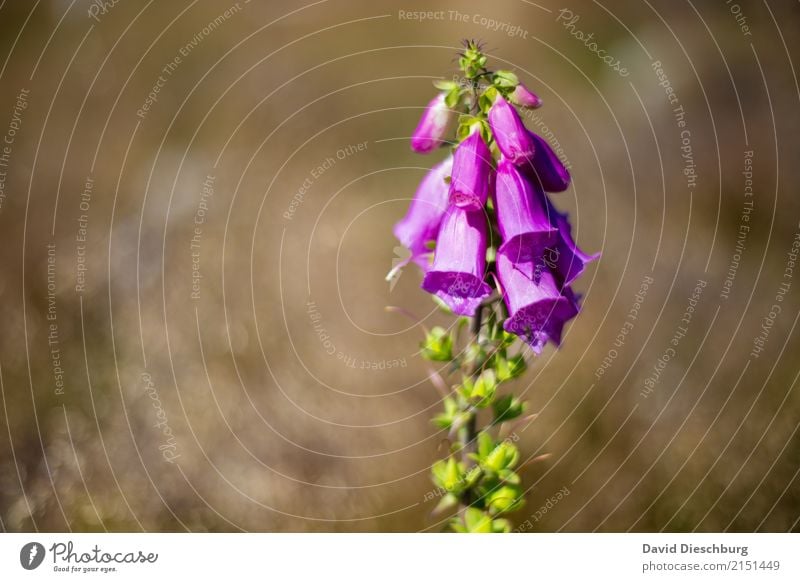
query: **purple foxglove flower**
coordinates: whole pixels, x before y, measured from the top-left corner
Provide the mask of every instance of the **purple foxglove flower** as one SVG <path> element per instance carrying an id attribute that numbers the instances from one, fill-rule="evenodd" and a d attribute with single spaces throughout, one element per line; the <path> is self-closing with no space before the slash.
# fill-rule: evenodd
<path id="1" fill-rule="evenodd" d="M 543 260 L 554 272 L 561 285 L 565 287 L 581 275 L 588 263 L 600 257 L 600 253 L 590 255 L 581 250 L 577 245 L 571 235 L 571 226 L 568 219 L 568 215 L 558 212 L 547 199 L 545 194 L 544 199 L 546 203 L 551 222 L 559 231 L 556 243 L 545 251 L 543 255 Z"/>
<path id="2" fill-rule="evenodd" d="M 556 281 L 548 268 L 534 269 L 533 263 L 515 264 L 504 255 L 497 255 L 497 270 L 509 316 L 504 323 L 505 330 L 518 336 L 528 343 L 536 353 L 540 353 L 546 341 L 552 341 L 556 346 L 560 345 L 562 331 L 565 323 L 577 315 L 579 307 L 570 289 L 562 294 Z"/>
<path id="3" fill-rule="evenodd" d="M 482 212 L 470 212 L 450 204 L 446 212 L 441 225 L 436 245 L 433 264 L 425 276 L 422 285 L 423 289 L 438 296 L 456 313 L 460 315 L 473 316 L 481 301 L 491 293 L 491 288 L 483 281 L 485 265 L 486 243 L 486 230 L 485 217 Z"/>
<path id="4" fill-rule="evenodd" d="M 535 152 L 531 161 L 524 165 L 524 170 L 534 184 L 538 185 L 547 192 L 562 192 L 568 188 L 571 180 L 570 174 L 556 154 L 543 138 L 531 132 L 531 136 L 535 143 Z"/>
<path id="5" fill-rule="evenodd" d="M 488 196 L 490 180 L 492 169 L 491 164 L 492 156 L 479 131 L 476 129 L 465 139 L 455 149 L 449 198 L 451 204 L 467 210 L 482 210 Z"/>
<path id="6" fill-rule="evenodd" d="M 498 147 L 503 155 L 515 164 L 520 165 L 532 159 L 535 151 L 535 143 L 530 133 L 524 125 L 517 112 L 503 97 L 498 96 L 489 111 L 488 120 Z"/>
<path id="7" fill-rule="evenodd" d="M 439 147 L 444 141 L 451 113 L 445 102 L 445 93 L 440 93 L 429 102 L 412 136 L 411 143 L 411 149 L 418 153 L 428 153 Z"/>
<path id="8" fill-rule="evenodd" d="M 425 246 L 427 242 L 436 240 L 441 222 L 448 204 L 448 195 L 449 187 L 445 180 L 450 173 L 452 167 L 453 157 L 449 157 L 430 169 L 419 185 L 404 218 L 395 224 L 393 231 L 399 242 L 411 252 L 409 259 L 418 263 L 425 271 L 428 267 L 430 250 Z"/>
<path id="9" fill-rule="evenodd" d="M 495 182 L 495 206 L 497 213 L 497 222 L 503 242 L 498 251 L 515 263 L 532 261 L 541 256 L 546 247 L 555 243 L 558 230 L 551 223 L 546 208 L 542 203 L 543 193 L 535 193 L 527 178 L 508 160 L 502 158 L 498 164 Z"/>
<path id="10" fill-rule="evenodd" d="M 520 82 L 509 95 L 509 100 L 516 105 L 528 108 L 539 108 L 542 104 L 542 100 L 535 94 L 522 84 Z"/>

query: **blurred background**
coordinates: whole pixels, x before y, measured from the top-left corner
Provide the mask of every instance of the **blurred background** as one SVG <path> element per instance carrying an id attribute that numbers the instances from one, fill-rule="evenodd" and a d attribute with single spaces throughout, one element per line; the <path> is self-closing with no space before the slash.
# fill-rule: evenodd
<path id="1" fill-rule="evenodd" d="M 798 4 L 794 2 L 537 2 L 382 2 L 323 0 L 312 2 L 9 0 L 0 3 L 0 319 L 0 467 L 0 520 L 4 531 L 440 531 L 429 468 L 447 446 L 429 421 L 441 403 L 418 351 L 423 326 L 452 324 L 420 289 L 420 272 L 407 267 L 393 287 L 383 279 L 397 257 L 391 227 L 403 214 L 419 180 L 445 153 L 414 155 L 407 142 L 437 78 L 457 75 L 456 53 L 463 38 L 482 39 L 494 68 L 512 69 L 546 104 L 526 117 L 527 126 L 561 147 L 574 181 L 555 203 L 571 214 L 579 244 L 602 255 L 577 284 L 585 304 L 558 351 L 549 346 L 511 390 L 524 395 L 538 419 L 515 432 L 524 458 L 550 457 L 525 465 L 526 506 L 511 517 L 525 531 L 787 531 L 800 529 L 798 351 L 800 208 L 798 184 Z M 384 309 L 389 304 L 407 309 L 415 318 Z"/>

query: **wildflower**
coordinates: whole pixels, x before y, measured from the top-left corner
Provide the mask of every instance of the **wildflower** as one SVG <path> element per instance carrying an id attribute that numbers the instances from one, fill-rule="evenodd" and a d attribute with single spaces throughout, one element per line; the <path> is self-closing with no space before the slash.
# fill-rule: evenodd
<path id="1" fill-rule="evenodd" d="M 514 263 L 505 255 L 499 254 L 497 258 L 497 270 L 509 316 L 505 321 L 503 326 L 505 330 L 518 336 L 528 343 L 536 353 L 540 353 L 547 341 L 553 342 L 556 346 L 560 345 L 561 337 L 564 324 L 578 314 L 578 305 L 571 290 L 562 293 L 552 272 L 546 268 L 536 268 L 536 262 Z"/>
<path id="2" fill-rule="evenodd" d="M 592 254 L 587 254 L 578 247 L 571 234 L 571 227 L 567 214 L 558 212 L 545 197 L 551 222 L 558 230 L 558 234 L 555 244 L 545 252 L 543 259 L 554 271 L 557 279 L 563 287 L 570 284 L 583 273 L 587 264 L 600 257 L 600 253 Z"/>
<path id="3" fill-rule="evenodd" d="M 516 105 L 528 108 L 539 108 L 542 104 L 542 100 L 535 94 L 528 89 L 520 82 L 509 95 L 509 100 Z"/>
<path id="4" fill-rule="evenodd" d="M 451 204 L 469 210 L 482 210 L 488 197 L 490 176 L 492 171 L 491 166 L 492 156 L 479 131 L 475 128 L 471 134 L 460 143 L 455 152 L 453 164 L 449 198 Z"/>
<path id="5" fill-rule="evenodd" d="M 410 260 L 414 260 L 424 269 L 428 268 L 430 251 L 427 247 L 427 243 L 436 240 L 441 222 L 448 204 L 448 197 L 449 187 L 445 180 L 450 173 L 453 161 L 452 157 L 448 157 L 434 167 L 427 173 L 418 187 L 405 217 L 395 224 L 393 231 L 399 242 L 411 252 Z"/>
<path id="6" fill-rule="evenodd" d="M 543 193 L 533 193 L 534 187 L 512 163 L 503 158 L 498 165 L 495 183 L 495 202 L 498 226 L 503 242 L 497 252 L 504 254 L 515 263 L 531 261 L 542 255 L 546 247 L 556 241 L 557 228 L 551 224 L 546 208 L 542 204 Z"/>
<path id="7" fill-rule="evenodd" d="M 570 174 L 561 161 L 546 141 L 538 135 L 531 133 L 531 137 L 535 144 L 535 152 L 531 161 L 523 166 L 524 170 L 534 183 L 538 185 L 547 192 L 562 192 L 568 188 L 571 180 Z"/>
<path id="8" fill-rule="evenodd" d="M 433 264 L 426 274 L 422 284 L 423 289 L 438 296 L 457 314 L 472 316 L 483 299 L 491 293 L 491 289 L 484 281 L 486 245 L 486 230 L 485 217 L 482 212 L 471 212 L 450 204 L 445 214 L 438 234 Z"/>
<path id="9" fill-rule="evenodd" d="M 526 128 L 515 109 L 501 96 L 497 96 L 489 111 L 488 120 L 498 147 L 503 156 L 515 164 L 520 165 L 533 158 L 535 149 L 535 144 L 531 134 Z"/>
<path id="10" fill-rule="evenodd" d="M 411 145 L 412 149 L 418 153 L 428 153 L 439 147 L 444 141 L 451 115 L 450 111 L 445 102 L 445 93 L 440 93 L 429 102 L 412 136 Z"/>

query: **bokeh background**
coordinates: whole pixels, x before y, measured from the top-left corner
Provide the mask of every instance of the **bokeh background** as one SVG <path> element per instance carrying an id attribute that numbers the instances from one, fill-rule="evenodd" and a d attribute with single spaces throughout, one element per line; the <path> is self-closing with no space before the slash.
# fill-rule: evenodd
<path id="1" fill-rule="evenodd" d="M 454 76 L 461 38 L 482 39 L 495 67 L 512 69 L 546 104 L 526 119 L 530 129 L 556 137 L 571 167 L 574 185 L 555 202 L 571 213 L 581 247 L 603 255 L 578 283 L 585 305 L 558 351 L 548 348 L 510 390 L 523 394 L 539 418 L 515 432 L 526 460 L 549 454 L 523 468 L 527 504 L 512 520 L 529 531 L 784 531 L 800 529 L 797 329 L 800 281 L 792 249 L 800 231 L 797 58 L 798 2 L 580 1 L 345 2 L 4 0 L 0 5 L 0 200 L 0 379 L 0 527 L 6 531 L 440 531 L 428 468 L 447 446 L 429 421 L 441 400 L 417 351 L 423 325 L 450 324 L 419 288 L 420 274 L 408 267 L 393 287 L 383 279 L 396 257 L 391 227 L 404 213 L 419 179 L 445 152 L 420 157 L 409 150 L 408 138 L 433 91 L 432 79 Z M 627 76 L 605 65 L 588 46 L 593 41 L 622 64 Z M 408 13 L 441 10 L 425 21 Z M 401 305 L 417 319 L 384 308 Z"/>

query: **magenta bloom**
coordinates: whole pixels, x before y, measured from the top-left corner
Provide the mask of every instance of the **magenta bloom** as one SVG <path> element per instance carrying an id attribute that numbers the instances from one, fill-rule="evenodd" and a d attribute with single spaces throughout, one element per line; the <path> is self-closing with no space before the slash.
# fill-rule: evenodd
<path id="1" fill-rule="evenodd" d="M 481 301 L 491 293 L 491 288 L 483 281 L 485 265 L 486 243 L 486 230 L 485 217 L 482 212 L 470 212 L 452 205 L 447 209 L 440 228 L 436 245 L 433 264 L 426 274 L 422 284 L 423 289 L 438 296 L 456 313 L 460 315 L 473 316 Z"/>
<path id="2" fill-rule="evenodd" d="M 515 108 L 502 97 L 498 96 L 489 111 L 488 118 L 496 143 L 503 156 L 518 166 L 533 158 L 535 150 L 535 144 L 530 132 L 526 129 Z"/>
<path id="3" fill-rule="evenodd" d="M 475 130 L 459 144 L 455 151 L 453 164 L 449 198 L 451 204 L 469 210 L 482 210 L 487 199 L 489 190 L 492 156 L 479 131 Z"/>
<path id="4" fill-rule="evenodd" d="M 535 270 L 532 263 L 514 264 L 505 255 L 497 255 L 498 276 L 503 288 L 503 297 L 509 312 L 509 316 L 504 323 L 503 329 L 524 339 L 536 353 L 540 353 L 546 341 L 552 341 L 556 346 L 560 345 L 564 324 L 578 314 L 578 306 L 572 293 L 568 288 L 566 294 L 561 293 L 552 273 L 547 268 Z"/>
<path id="5" fill-rule="evenodd" d="M 539 108 L 542 104 L 542 100 L 535 94 L 528 89 L 521 83 L 516 86 L 509 96 L 509 100 L 516 105 L 528 108 Z"/>
<path id="6" fill-rule="evenodd" d="M 429 102 L 412 136 L 411 143 L 411 148 L 418 153 L 428 153 L 439 147 L 443 143 L 447 130 L 448 123 L 451 115 L 449 109 L 445 103 L 445 97 L 444 93 L 440 93 Z"/>
<path id="7" fill-rule="evenodd" d="M 533 183 L 538 185 L 547 192 L 562 192 L 568 188 L 571 180 L 570 174 L 556 154 L 543 138 L 531 132 L 531 136 L 535 143 L 535 153 L 530 163 L 524 165 L 524 169 Z"/>
<path id="8" fill-rule="evenodd" d="M 554 270 L 556 277 L 563 286 L 567 286 L 583 273 L 587 264 L 599 257 L 600 253 L 590 255 L 581 250 L 577 245 L 571 235 L 571 227 L 567 214 L 559 213 L 545 197 L 551 222 L 559 231 L 556 243 L 545 251 L 543 258 L 550 268 Z"/>
<path id="9" fill-rule="evenodd" d="M 495 182 L 495 201 L 498 226 L 503 242 L 497 252 L 504 254 L 514 263 L 532 261 L 541 256 L 546 247 L 556 242 L 557 228 L 552 225 L 546 208 L 542 203 L 543 193 L 534 193 L 533 187 L 520 171 L 509 161 L 503 158 L 498 164 Z"/>
<path id="10" fill-rule="evenodd" d="M 445 180 L 450 173 L 452 166 L 452 157 L 448 157 L 430 170 L 422 180 L 404 218 L 395 224 L 393 232 L 402 245 L 411 251 L 411 259 L 416 261 L 425 270 L 429 265 L 428 256 L 430 252 L 426 246 L 427 242 L 436 240 L 441 222 L 448 204 L 448 195 L 449 187 Z"/>

